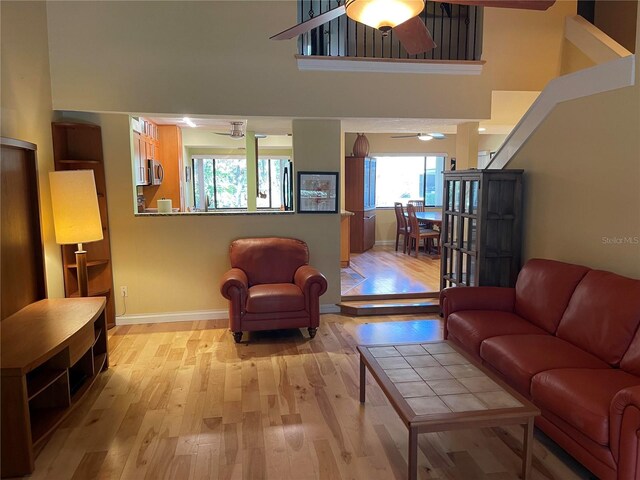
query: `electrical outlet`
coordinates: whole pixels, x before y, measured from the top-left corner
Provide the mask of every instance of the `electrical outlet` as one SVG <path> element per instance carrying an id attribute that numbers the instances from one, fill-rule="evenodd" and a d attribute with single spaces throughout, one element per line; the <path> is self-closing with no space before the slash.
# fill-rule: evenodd
<path id="1" fill-rule="evenodd" d="M 120 292 L 121 290 L 121 296 L 124 297 L 128 297 L 128 287 L 126 286 L 121 286 Z"/>

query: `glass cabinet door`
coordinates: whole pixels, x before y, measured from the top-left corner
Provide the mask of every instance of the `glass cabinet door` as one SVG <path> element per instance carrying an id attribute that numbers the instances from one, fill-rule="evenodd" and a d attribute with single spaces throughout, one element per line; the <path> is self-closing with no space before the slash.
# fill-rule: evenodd
<path id="1" fill-rule="evenodd" d="M 464 190 L 465 194 L 463 211 L 468 214 L 475 215 L 477 214 L 478 202 L 478 194 L 479 180 L 465 180 L 464 183 Z"/>

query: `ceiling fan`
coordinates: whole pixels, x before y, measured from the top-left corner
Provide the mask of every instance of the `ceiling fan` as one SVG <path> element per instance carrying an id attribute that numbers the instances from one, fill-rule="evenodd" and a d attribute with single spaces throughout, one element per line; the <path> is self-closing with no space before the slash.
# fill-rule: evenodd
<path id="1" fill-rule="evenodd" d="M 423 10 L 425 6 L 425 0 L 345 0 L 344 4 L 323 13 L 270 37 L 274 40 L 290 39 L 307 32 L 345 14 L 350 18 L 356 21 L 380 30 L 385 34 L 392 30 L 408 54 L 414 55 L 428 51 L 437 46 L 423 20 L 418 16 Z M 511 8 L 545 10 L 555 3 L 555 0 L 450 0 L 442 3 Z"/>
<path id="2" fill-rule="evenodd" d="M 395 139 L 402 138 L 417 138 L 423 141 L 429 141 L 434 139 L 439 140 L 445 139 L 447 136 L 441 133 L 437 133 L 433 132 L 434 133 L 421 133 L 406 135 L 392 136 L 390 137 Z"/>
<path id="3" fill-rule="evenodd" d="M 245 137 L 244 123 L 239 121 L 234 121 L 236 122 L 231 122 L 231 130 L 229 133 L 215 132 L 218 135 L 229 136 L 235 139 L 240 139 Z M 266 138 L 267 135 L 263 134 L 259 134 L 255 133 L 255 138 Z"/>

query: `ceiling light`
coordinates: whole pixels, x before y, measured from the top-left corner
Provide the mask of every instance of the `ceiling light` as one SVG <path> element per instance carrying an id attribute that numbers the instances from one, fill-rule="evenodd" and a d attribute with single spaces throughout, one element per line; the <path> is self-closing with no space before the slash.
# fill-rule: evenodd
<path id="1" fill-rule="evenodd" d="M 479 127 L 478 130 L 478 132 L 485 132 L 486 130 L 486 128 L 484 127 Z"/>
<path id="2" fill-rule="evenodd" d="M 195 128 L 196 126 L 196 125 L 191 119 L 187 117 L 183 117 L 182 121 L 186 123 L 189 127 Z"/>
<path id="3" fill-rule="evenodd" d="M 386 32 L 400 24 L 418 15 L 424 8 L 424 0 L 347 0 L 345 4 L 347 16 L 356 21 L 380 30 Z"/>
<path id="4" fill-rule="evenodd" d="M 434 138 L 432 135 L 426 134 L 419 134 L 418 137 L 419 140 L 424 141 L 429 141 L 433 139 Z"/>

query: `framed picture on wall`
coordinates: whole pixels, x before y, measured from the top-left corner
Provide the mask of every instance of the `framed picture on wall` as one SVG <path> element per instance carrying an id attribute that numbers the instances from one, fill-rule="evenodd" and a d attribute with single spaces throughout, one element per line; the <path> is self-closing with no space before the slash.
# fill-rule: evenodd
<path id="1" fill-rule="evenodd" d="M 338 172 L 298 172 L 297 180 L 298 192 L 297 199 L 298 213 L 337 213 L 339 206 L 338 192 L 339 184 L 339 176 Z"/>

